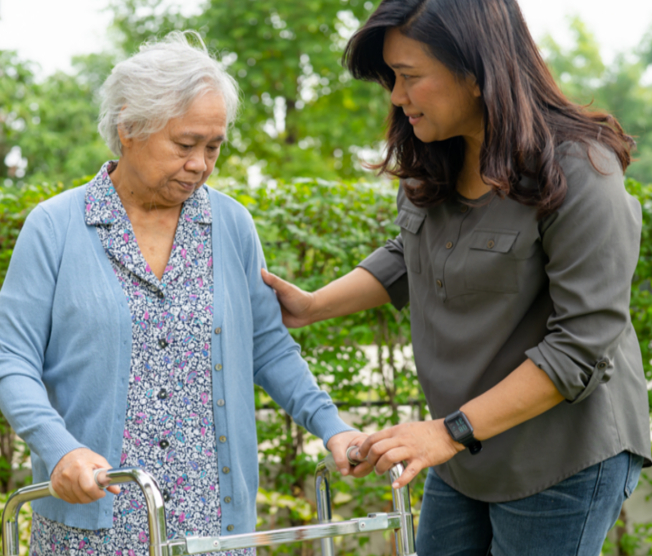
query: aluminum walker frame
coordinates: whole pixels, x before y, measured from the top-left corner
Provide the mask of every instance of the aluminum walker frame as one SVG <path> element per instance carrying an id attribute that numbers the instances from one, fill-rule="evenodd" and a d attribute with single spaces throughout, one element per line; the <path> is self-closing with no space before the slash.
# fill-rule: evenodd
<path id="1" fill-rule="evenodd" d="M 335 556 L 333 537 L 369 533 L 375 531 L 394 530 L 397 556 L 416 556 L 413 523 L 408 486 L 392 490 L 394 511 L 390 513 L 372 513 L 366 517 L 337 522 L 332 522 L 331 471 L 337 471 L 331 455 L 317 464 L 315 476 L 316 499 L 319 524 L 219 537 L 189 537 L 167 540 L 166 516 L 163 497 L 155 480 L 148 472 L 135 468 L 113 469 L 106 471 L 103 484 L 112 485 L 134 482 L 139 486 L 145 498 L 148 516 L 150 556 L 185 556 L 213 552 L 321 539 L 322 556 Z M 28 486 L 18 490 L 8 499 L 2 515 L 2 556 L 19 556 L 18 517 L 21 506 L 27 502 L 50 496 L 50 482 L 45 482 Z M 390 484 L 394 482 L 404 470 L 403 465 L 397 463 L 389 471 Z"/>

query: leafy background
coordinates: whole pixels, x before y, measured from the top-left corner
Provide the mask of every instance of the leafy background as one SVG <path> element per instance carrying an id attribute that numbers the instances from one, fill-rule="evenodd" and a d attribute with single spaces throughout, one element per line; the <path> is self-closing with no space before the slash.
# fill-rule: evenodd
<path id="1" fill-rule="evenodd" d="M 364 169 L 360 160 L 376 160 L 383 147 L 383 131 L 389 104 L 388 95 L 377 86 L 352 80 L 338 62 L 347 38 L 377 5 L 377 0 L 304 0 L 299 11 L 295 0 L 209 0 L 200 15 L 186 17 L 161 0 L 116 0 L 112 1 L 114 48 L 109 52 L 74 58 L 72 72 L 36 79 L 34 64 L 10 51 L 0 51 L 0 286 L 17 236 L 27 213 L 39 202 L 63 190 L 84 183 L 111 155 L 96 132 L 99 87 L 115 63 L 134 52 L 143 41 L 175 29 L 196 29 L 242 87 L 242 109 L 210 184 L 241 201 L 254 216 L 271 270 L 311 291 L 350 271 L 362 259 L 396 233 L 394 200 L 397 184 L 377 178 Z M 319 382 L 352 421 L 372 431 L 406 419 L 427 419 L 427 408 L 417 381 L 410 350 L 409 309 L 382 308 L 292 331 Z M 637 159 L 628 170 L 627 187 L 645 208 L 642 248 L 633 286 L 631 313 L 640 340 L 648 380 L 652 380 L 652 242 L 652 168 L 652 32 L 643 38 L 639 46 L 605 64 L 597 43 L 581 19 L 568 21 L 575 40 L 565 48 L 548 36 L 539 45 L 557 81 L 573 100 L 612 112 L 638 141 Z M 262 485 L 259 497 L 260 529 L 309 523 L 315 516 L 311 480 L 320 444 L 299 428 L 261 391 L 256 392 Z M 372 476 L 360 481 L 336 481 L 336 511 L 341 517 L 391 509 L 391 493 L 385 479 Z M 0 492 L 6 493 L 29 482 L 29 451 L 0 416 Z M 611 554 L 652 554 L 652 523 L 631 523 L 624 512 L 604 551 Z M 393 554 L 391 539 L 371 542 L 367 536 L 338 542 L 339 554 Z M 317 548 L 307 543 L 259 552 L 308 556 Z M 413 481 L 413 499 L 417 517 L 424 476 Z M 30 512 L 26 508 L 22 517 L 28 525 Z"/>

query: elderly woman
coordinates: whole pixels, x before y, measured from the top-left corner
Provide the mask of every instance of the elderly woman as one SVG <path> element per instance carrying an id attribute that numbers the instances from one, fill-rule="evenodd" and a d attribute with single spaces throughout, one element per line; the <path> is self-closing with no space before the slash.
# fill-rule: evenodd
<path id="1" fill-rule="evenodd" d="M 100 132 L 120 160 L 107 162 L 86 186 L 70 190 L 38 206 L 30 215 L 19 237 L 0 297 L 0 408 L 31 449 L 34 481 L 51 480 L 58 497 L 34 502 L 31 555 L 147 555 L 147 516 L 137 488 L 110 486 L 110 497 L 93 478 L 96 468 L 141 467 L 155 475 L 166 501 L 169 531 L 173 536 L 235 534 L 254 530 L 258 470 L 253 388 L 258 383 L 305 428 L 322 438 L 341 468 L 347 469 L 344 449 L 360 435 L 341 421 L 328 395 L 320 391 L 284 325 L 274 292 L 260 278 L 265 259 L 251 218 L 241 205 L 203 185 L 214 167 L 237 108 L 237 85 L 205 50 L 191 47 L 182 33 L 173 33 L 161 42 L 144 46 L 138 54 L 116 66 L 104 86 Z M 254 554 L 253 549 L 228 554 Z"/>

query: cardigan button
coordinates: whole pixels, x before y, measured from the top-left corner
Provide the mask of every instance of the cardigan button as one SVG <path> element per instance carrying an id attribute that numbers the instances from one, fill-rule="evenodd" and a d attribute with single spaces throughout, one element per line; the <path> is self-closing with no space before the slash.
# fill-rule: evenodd
<path id="1" fill-rule="evenodd" d="M 230 473 L 230 468 L 225 466 L 222 470 L 224 474 L 226 474 Z"/>
<path id="2" fill-rule="evenodd" d="M 217 405 L 221 407 L 225 405 L 225 401 L 223 399 L 219 399 L 218 401 L 217 399 Z"/>
<path id="3" fill-rule="evenodd" d="M 233 531 L 234 530 L 234 526 L 230 524 L 230 525 L 227 526 L 227 530 L 229 531 Z"/>
<path id="4" fill-rule="evenodd" d="M 216 327 L 214 331 L 216 335 L 219 335 L 221 332 L 222 331 L 220 327 Z"/>
<path id="5" fill-rule="evenodd" d="M 220 364 L 216 364 L 215 366 L 215 370 L 217 371 L 221 371 L 222 369 L 222 365 Z"/>
<path id="6" fill-rule="evenodd" d="M 226 436 L 221 436 L 220 435 L 219 440 L 221 443 L 225 443 L 227 440 Z"/>
<path id="7" fill-rule="evenodd" d="M 231 498 L 230 496 L 226 496 L 224 499 L 225 504 L 226 503 L 230 503 L 231 502 Z"/>

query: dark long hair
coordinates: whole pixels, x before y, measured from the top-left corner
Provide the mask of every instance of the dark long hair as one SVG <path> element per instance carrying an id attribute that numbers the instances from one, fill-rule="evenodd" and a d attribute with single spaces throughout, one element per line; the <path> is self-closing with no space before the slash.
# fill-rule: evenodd
<path id="1" fill-rule="evenodd" d="M 394 72 L 385 64 L 382 56 L 385 30 L 397 27 L 404 35 L 427 45 L 431 54 L 459 77 L 472 76 L 480 88 L 484 109 L 484 138 L 480 155 L 480 169 L 483 180 L 498 193 L 524 204 L 537 206 L 539 219 L 549 215 L 561 207 L 567 191 L 566 179 L 555 157 L 555 147 L 568 140 L 587 144 L 597 142 L 611 149 L 617 156 L 624 171 L 631 161 L 630 151 L 635 145 L 613 116 L 572 103 L 563 95 L 550 74 L 529 32 L 516 0 L 383 0 L 369 19 L 349 40 L 342 61 L 355 78 L 374 81 L 391 91 L 395 82 Z M 455 194 L 457 178 L 464 162 L 465 141 L 460 137 L 425 144 L 417 139 L 402 108 L 393 106 L 389 115 L 387 156 L 374 168 L 401 178 L 415 178 L 418 186 L 404 186 L 407 197 L 417 206 L 428 207 L 441 203 Z M 520 185 L 521 177 L 530 177 L 539 185 L 537 190 Z"/>

